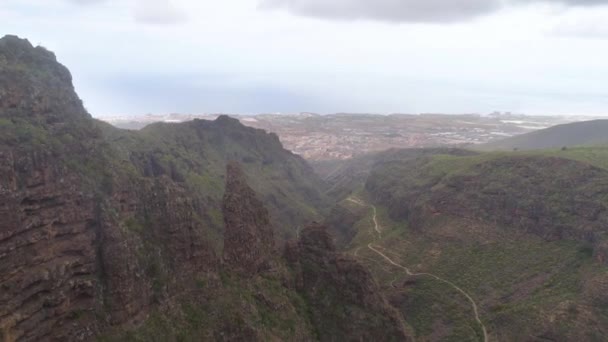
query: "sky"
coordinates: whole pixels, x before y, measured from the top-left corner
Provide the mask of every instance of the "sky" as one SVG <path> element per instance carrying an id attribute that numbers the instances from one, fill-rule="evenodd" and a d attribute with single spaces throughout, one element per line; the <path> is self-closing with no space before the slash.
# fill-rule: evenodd
<path id="1" fill-rule="evenodd" d="M 501 111 L 539 115 L 608 115 L 608 0 L 4 0 L 0 0 L 0 35 L 14 34 L 54 51 L 60 61 L 71 70 L 77 91 L 91 114 L 98 117 L 152 113 L 292 113 L 305 112 L 328 113 L 485 113 Z"/>

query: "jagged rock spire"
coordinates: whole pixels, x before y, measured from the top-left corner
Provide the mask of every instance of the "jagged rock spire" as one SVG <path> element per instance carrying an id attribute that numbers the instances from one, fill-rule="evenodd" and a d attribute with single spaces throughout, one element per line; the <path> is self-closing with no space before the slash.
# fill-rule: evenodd
<path id="1" fill-rule="evenodd" d="M 230 162 L 227 166 L 225 195 L 223 201 L 223 214 L 225 223 L 224 240 L 224 262 L 232 269 L 244 275 L 253 275 L 268 266 L 269 261 L 274 249 L 273 229 L 270 223 L 269 213 L 248 184 L 240 165 L 236 162 Z"/>

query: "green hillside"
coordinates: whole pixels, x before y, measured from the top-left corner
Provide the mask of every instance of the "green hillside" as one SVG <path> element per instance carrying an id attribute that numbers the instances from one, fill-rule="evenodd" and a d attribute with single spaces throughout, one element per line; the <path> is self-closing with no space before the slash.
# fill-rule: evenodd
<path id="1" fill-rule="evenodd" d="M 400 269 L 389 264 L 366 246 L 371 243 L 399 263 L 408 266 L 415 272 L 427 272 L 451 281 L 465 290 L 477 301 L 491 340 L 530 340 L 601 341 L 608 336 L 608 312 L 604 309 L 608 299 L 607 231 L 608 227 L 608 148 L 577 148 L 536 152 L 499 152 L 469 156 L 435 155 L 376 164 L 363 191 L 354 195 L 363 199 L 368 214 L 352 225 L 357 233 L 347 248 L 373 270 L 393 304 L 400 308 L 420 339 L 461 341 L 480 339 L 469 303 L 449 286 L 430 277 L 409 277 Z M 377 221 L 382 233 L 380 239 L 373 234 L 372 205 L 377 206 Z M 354 211 L 361 210 L 362 206 L 345 200 L 342 205 Z"/>
<path id="2" fill-rule="evenodd" d="M 608 144 L 608 120 L 594 120 L 560 125 L 537 131 L 493 142 L 479 146 L 478 148 L 484 150 L 527 150 L 546 149 L 568 147 L 584 145 L 595 145 Z"/>
<path id="3" fill-rule="evenodd" d="M 324 184 L 314 173 L 310 167 L 303 159 L 284 149 L 276 135 L 243 126 L 235 119 L 223 116 L 214 121 L 197 120 L 180 124 L 159 123 L 148 126 L 138 131 L 124 131 L 98 121 L 105 138 L 111 146 L 114 160 L 124 165 L 132 164 L 135 172 L 146 177 L 157 177 L 166 176 L 190 189 L 200 204 L 209 208 L 208 222 L 219 234 L 223 223 L 219 209 L 219 202 L 223 193 L 225 166 L 231 160 L 241 162 L 251 179 L 251 186 L 259 193 L 270 212 L 281 239 L 293 238 L 298 227 L 323 217 L 329 201 L 323 194 Z"/>

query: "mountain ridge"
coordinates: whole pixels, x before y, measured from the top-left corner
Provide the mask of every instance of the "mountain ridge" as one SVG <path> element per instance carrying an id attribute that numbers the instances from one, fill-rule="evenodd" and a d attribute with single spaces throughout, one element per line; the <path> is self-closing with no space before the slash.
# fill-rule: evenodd
<path id="1" fill-rule="evenodd" d="M 138 132 L 121 131 L 91 118 L 74 90 L 69 72 L 46 49 L 33 47 L 29 42 L 11 36 L 0 39 L 0 216 L 0 334 L 9 341 L 48 340 L 208 340 L 233 341 L 292 340 L 296 341 L 327 340 L 328 332 L 308 315 L 315 296 L 306 296 L 310 285 L 295 287 L 295 275 L 279 251 L 273 248 L 295 237 L 299 227 L 322 216 L 327 202 L 321 191 L 323 185 L 303 159 L 284 149 L 275 135 L 247 127 L 228 117 L 220 117 L 212 122 L 200 120 L 182 124 L 156 124 Z M 388 309 L 368 271 L 359 266 L 353 280 L 364 279 L 366 292 L 346 303 L 351 307 L 371 304 L 359 319 Z M 326 273 L 321 267 L 340 256 L 334 251 L 307 272 L 320 280 L 347 276 L 339 271 Z M 390 340 L 404 332 L 377 330 L 371 335 L 377 340 Z M 235 270 L 233 260 L 251 260 L 246 273 Z M 329 294 L 339 294 L 338 283 L 328 280 Z"/>
<path id="2" fill-rule="evenodd" d="M 528 150 L 555 149 L 586 145 L 601 145 L 608 144 L 608 136 L 606 133 L 608 130 L 608 120 L 593 120 L 559 125 L 545 129 L 493 142 L 475 147 L 484 150 Z"/>

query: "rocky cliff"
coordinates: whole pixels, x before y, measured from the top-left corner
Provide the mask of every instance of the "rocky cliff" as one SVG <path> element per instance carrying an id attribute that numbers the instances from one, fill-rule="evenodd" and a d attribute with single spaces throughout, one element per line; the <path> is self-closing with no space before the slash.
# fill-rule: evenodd
<path id="1" fill-rule="evenodd" d="M 10 36 L 0 40 L 0 171 L 0 212 L 3 218 L 0 222 L 0 285 L 3 290 L 0 299 L 0 325 L 6 340 L 65 340 L 88 339 L 104 330 L 107 326 L 137 324 L 146 319 L 152 305 L 160 303 L 185 290 L 193 282 L 188 272 L 211 272 L 220 263 L 204 234 L 205 227 L 194 219 L 196 204 L 188 189 L 164 176 L 148 178 L 131 173 L 112 158 L 114 151 L 83 107 L 73 89 L 69 72 L 57 62 L 53 54 L 41 48 L 34 48 L 26 41 Z"/>
<path id="2" fill-rule="evenodd" d="M 304 229 L 298 241 L 286 245 L 285 256 L 291 268 L 295 270 L 296 288 L 309 303 L 312 321 L 316 327 L 320 341 L 334 341 L 338 335 L 343 341 L 406 341 L 410 339 L 406 332 L 403 320 L 395 310 L 387 304 L 386 300 L 381 296 L 379 287 L 368 271 L 356 261 L 337 252 L 335 245 L 325 226 L 315 224 Z"/>
<path id="3" fill-rule="evenodd" d="M 64 341 L 101 339 L 158 341 L 175 340 L 282 340 L 309 341 L 330 334 L 320 322 L 308 319 L 307 286 L 296 288 L 293 274 L 274 250 L 274 244 L 296 235 L 297 226 L 323 216 L 327 201 L 322 194 L 323 184 L 304 161 L 282 147 L 276 135 L 245 127 L 225 116 L 211 122 L 198 120 L 182 124 L 156 124 L 137 132 L 122 131 L 91 119 L 74 90 L 68 70 L 58 63 L 53 53 L 10 35 L 0 40 L 0 245 L 0 336 L 6 341 Z M 384 310 L 367 273 L 352 262 L 340 262 L 343 275 L 326 283 L 337 294 L 347 278 L 364 282 L 359 292 L 375 304 L 363 303 L 365 310 Z M 314 277 L 332 279 L 331 268 Z M 357 298 L 350 296 L 344 303 L 359 305 Z M 333 250 L 330 260 L 339 259 Z"/>
<path id="4" fill-rule="evenodd" d="M 72 161 L 85 166 L 95 154 L 92 149 L 100 135 L 95 129 L 71 86 L 71 77 L 68 71 L 57 63 L 53 54 L 41 48 L 34 48 L 26 41 L 8 35 L 0 41 L 0 217 L 0 315 L 0 327 L 5 340 L 26 340 L 88 338 L 98 330 L 94 317 L 94 311 L 101 307 L 101 287 L 98 280 L 99 268 L 99 208 L 95 194 L 86 186 L 85 175 L 68 167 L 68 154 L 78 155 Z"/>
<path id="5" fill-rule="evenodd" d="M 225 224 L 223 261 L 232 269 L 242 274 L 254 275 L 264 268 L 269 268 L 270 260 L 275 251 L 273 231 L 268 212 L 258 199 L 255 193 L 248 185 L 240 166 L 236 162 L 232 162 L 227 165 L 226 188 L 223 203 L 223 212 Z"/>

